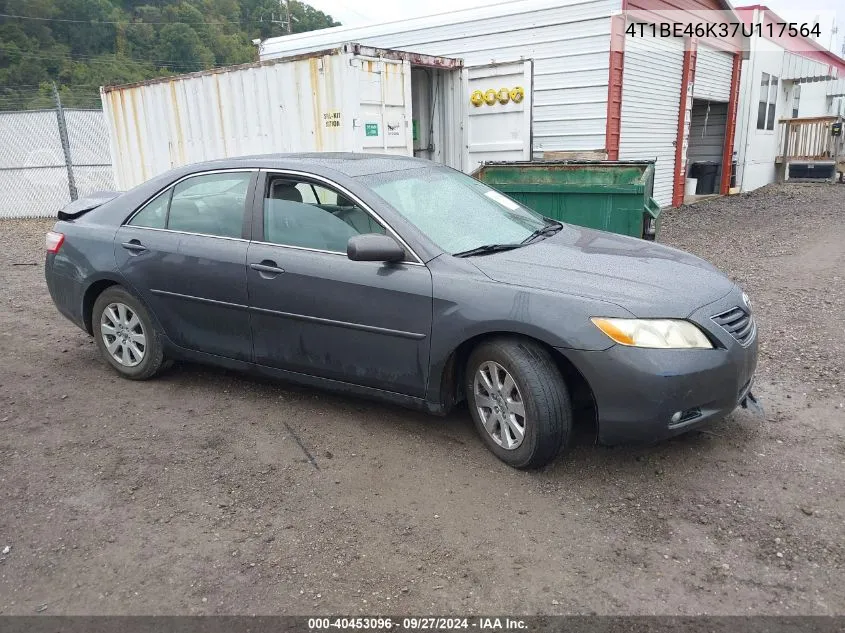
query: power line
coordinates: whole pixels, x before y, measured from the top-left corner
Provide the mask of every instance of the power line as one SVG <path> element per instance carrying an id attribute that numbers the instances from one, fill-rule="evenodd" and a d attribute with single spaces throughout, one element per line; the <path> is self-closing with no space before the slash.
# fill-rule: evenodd
<path id="1" fill-rule="evenodd" d="M 158 66 L 166 67 L 170 66 L 179 69 L 190 67 L 202 69 L 206 68 L 201 62 L 189 61 L 145 59 L 131 57 L 112 54 L 106 54 L 99 56 L 89 56 L 81 55 L 77 56 L 63 55 L 42 55 L 25 51 L 15 51 L 19 55 L 36 59 L 45 59 L 52 60 L 61 59 L 69 61 L 74 61 L 86 63 L 111 63 L 117 61 L 128 61 L 151 64 Z M 4 46 L 0 44 L 0 50 Z M 220 66 L 212 66 L 212 68 Z"/>
<path id="2" fill-rule="evenodd" d="M 39 84 L 0 84 L 0 89 L 11 89 L 26 88 L 39 89 L 45 87 L 49 88 L 50 81 L 46 81 Z M 60 84 L 60 87 L 78 87 L 83 88 L 88 87 L 99 88 L 102 84 L 98 83 L 94 84 L 78 84 L 74 83 L 72 84 Z"/>
<path id="3" fill-rule="evenodd" d="M 94 25 L 109 25 L 132 26 L 179 24 L 195 26 L 233 25 L 254 24 L 262 23 L 262 20 L 223 21 L 205 22 L 156 21 L 129 21 L 125 22 L 121 21 L 85 20 L 76 19 L 56 18 L 50 18 L 0 13 L 0 17 L 35 21 L 68 23 Z"/>

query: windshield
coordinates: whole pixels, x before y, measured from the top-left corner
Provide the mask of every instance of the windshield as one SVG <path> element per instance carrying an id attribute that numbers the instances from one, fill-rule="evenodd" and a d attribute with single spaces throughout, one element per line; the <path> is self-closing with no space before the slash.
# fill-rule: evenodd
<path id="1" fill-rule="evenodd" d="M 360 178 L 364 182 L 444 251 L 451 254 L 459 253 L 489 244 L 519 244 L 548 223 L 544 218 L 486 185 L 462 173 L 443 168 L 425 168 L 419 169 L 370 175 Z"/>

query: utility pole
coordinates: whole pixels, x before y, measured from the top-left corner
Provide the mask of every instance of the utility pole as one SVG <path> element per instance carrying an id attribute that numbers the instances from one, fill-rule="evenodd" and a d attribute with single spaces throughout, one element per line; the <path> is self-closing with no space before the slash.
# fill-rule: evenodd
<path id="1" fill-rule="evenodd" d="M 286 18 L 287 30 L 288 34 L 292 34 L 292 24 L 290 6 L 290 0 L 284 0 L 286 12 Z M 281 5 L 282 1 L 283 0 L 279 0 Z"/>
<path id="2" fill-rule="evenodd" d="M 278 20 L 277 20 L 274 12 L 271 16 L 271 22 L 275 24 L 285 24 L 287 34 L 292 34 L 292 22 L 296 19 L 292 16 L 291 11 L 290 0 L 278 0 L 279 10 Z M 282 21 L 282 14 L 286 15 L 286 19 Z"/>
<path id="3" fill-rule="evenodd" d="M 71 201 L 76 201 L 78 198 L 78 191 L 76 186 L 73 168 L 72 158 L 65 115 L 62 105 L 60 95 L 56 83 L 52 81 L 52 90 L 54 99 L 56 106 L 57 119 L 62 147 L 67 171 L 69 190 Z"/>

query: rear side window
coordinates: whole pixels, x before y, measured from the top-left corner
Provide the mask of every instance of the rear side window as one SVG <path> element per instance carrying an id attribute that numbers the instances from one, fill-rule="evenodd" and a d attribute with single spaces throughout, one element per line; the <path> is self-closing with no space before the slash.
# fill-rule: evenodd
<path id="1" fill-rule="evenodd" d="M 167 228 L 171 230 L 226 237 L 241 237 L 243 232 L 245 202 L 251 173 L 225 173 L 193 177 L 183 181 L 174 187 Z"/>
<path id="2" fill-rule="evenodd" d="M 151 228 L 166 228 L 170 230 L 222 237 L 242 238 L 246 198 L 252 176 L 251 171 L 202 175 L 186 179 L 161 194 L 145 206 L 129 221 L 129 225 Z"/>
<path id="3" fill-rule="evenodd" d="M 150 202 L 144 207 L 130 220 L 129 224 L 133 226 L 162 229 L 166 228 L 167 214 L 173 189 L 168 189 Z"/>

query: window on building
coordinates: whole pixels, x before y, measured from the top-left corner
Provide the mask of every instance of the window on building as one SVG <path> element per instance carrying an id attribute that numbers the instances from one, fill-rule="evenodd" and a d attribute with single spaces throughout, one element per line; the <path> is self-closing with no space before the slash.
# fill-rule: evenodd
<path id="1" fill-rule="evenodd" d="M 770 76 L 769 89 L 768 112 L 766 126 L 766 130 L 774 130 L 776 107 L 777 100 L 778 78 L 774 76 Z"/>
<path id="2" fill-rule="evenodd" d="M 801 84 L 795 84 L 793 88 L 792 99 L 792 118 L 797 118 L 799 115 L 799 107 L 801 92 Z"/>
<path id="3" fill-rule="evenodd" d="M 766 73 L 762 73 L 762 77 L 760 89 L 760 97 L 758 106 L 757 129 L 761 130 L 765 129 L 766 121 L 768 99 L 769 79 L 769 75 Z"/>
<path id="4" fill-rule="evenodd" d="M 760 98 L 758 108 L 757 129 L 762 130 L 774 130 L 777 98 L 778 78 L 770 75 L 766 73 L 762 73 L 760 92 Z"/>

